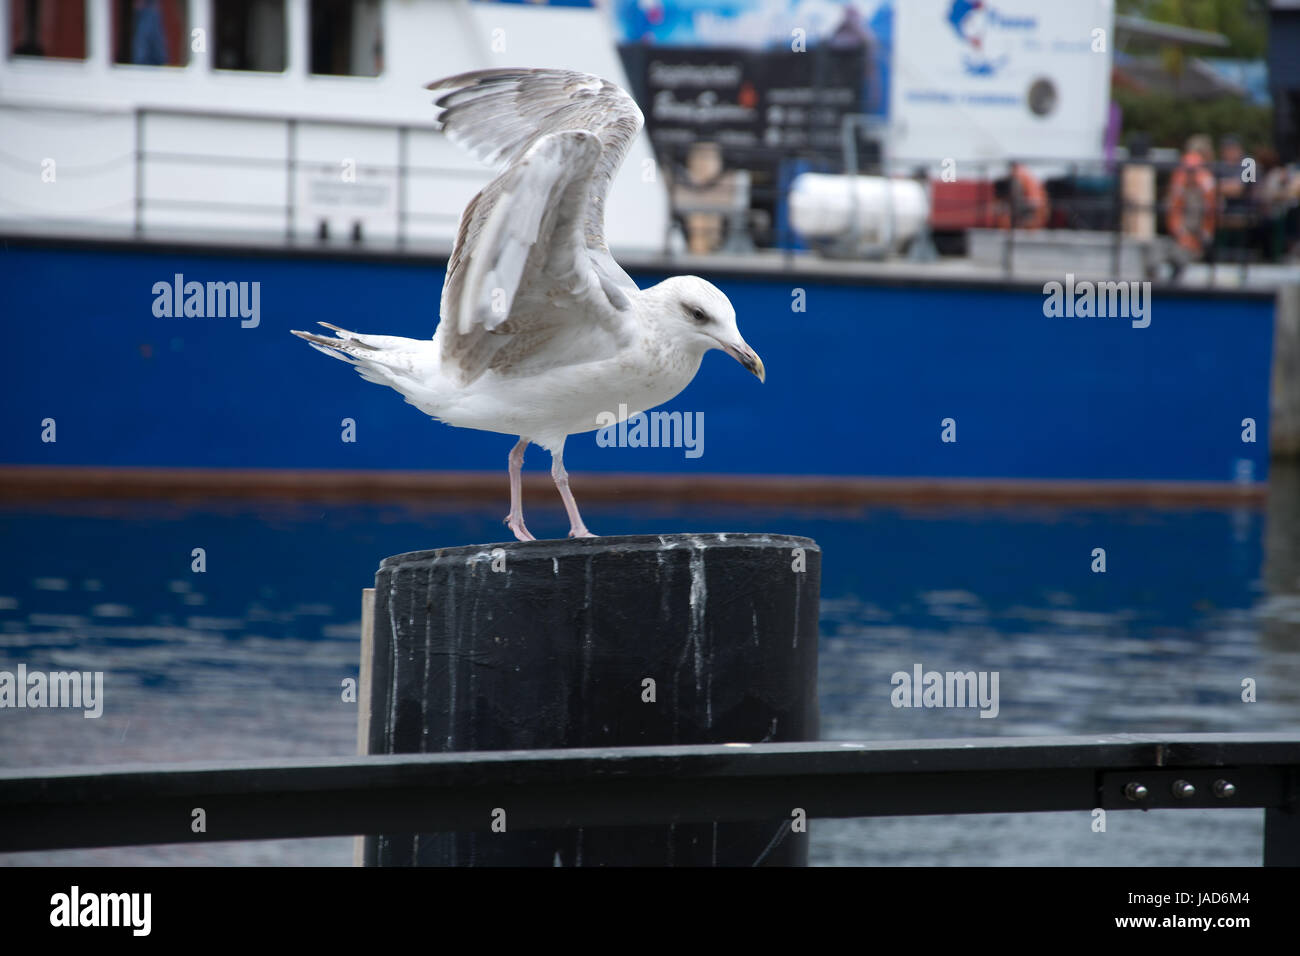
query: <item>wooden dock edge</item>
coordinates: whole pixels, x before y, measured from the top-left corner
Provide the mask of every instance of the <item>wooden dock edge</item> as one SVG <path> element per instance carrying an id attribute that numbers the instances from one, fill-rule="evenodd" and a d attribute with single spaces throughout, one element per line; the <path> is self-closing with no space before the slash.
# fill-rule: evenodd
<path id="1" fill-rule="evenodd" d="M 619 474 L 585 472 L 572 481 L 583 502 L 661 501 L 758 506 L 857 507 L 865 505 L 920 505 L 969 504 L 981 506 L 1068 505 L 1179 507 L 1221 507 L 1262 506 L 1267 500 L 1267 483 L 1173 481 L 886 478 L 848 476 Z M 434 472 L 247 469 L 155 469 L 0 465 L 0 503 L 45 501 L 162 499 L 208 503 L 214 499 L 272 499 L 310 501 L 399 503 L 422 508 L 455 507 L 471 502 L 500 507 L 508 495 L 505 468 L 495 471 L 438 471 Z M 548 473 L 536 472 L 524 476 L 525 491 L 529 498 L 547 500 L 556 494 Z"/>

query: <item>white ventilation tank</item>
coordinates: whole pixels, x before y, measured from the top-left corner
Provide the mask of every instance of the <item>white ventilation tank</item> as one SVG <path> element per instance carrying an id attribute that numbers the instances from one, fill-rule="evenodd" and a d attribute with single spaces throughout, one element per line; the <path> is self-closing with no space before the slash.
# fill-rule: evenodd
<path id="1" fill-rule="evenodd" d="M 793 180 L 789 197 L 790 224 L 802 238 L 812 241 L 841 240 L 851 239 L 856 220 L 858 243 L 865 245 L 887 246 L 897 249 L 920 233 L 930 213 L 926 188 L 916 180 L 861 175 L 857 177 L 804 172 Z"/>

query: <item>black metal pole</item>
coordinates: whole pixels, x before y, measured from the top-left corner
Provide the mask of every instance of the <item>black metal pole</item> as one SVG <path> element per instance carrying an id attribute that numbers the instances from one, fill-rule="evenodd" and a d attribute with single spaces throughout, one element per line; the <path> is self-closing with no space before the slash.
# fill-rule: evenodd
<path id="1" fill-rule="evenodd" d="M 1296 867 L 1300 865 L 1300 813 L 1295 806 L 1278 808 L 1274 807 L 1266 808 L 1264 817 L 1265 823 L 1264 831 L 1263 865 Z M 1292 790 L 1296 778 L 1292 773 Z"/>
<path id="2" fill-rule="evenodd" d="M 1116 163 L 1114 168 L 1115 176 L 1112 192 L 1112 215 L 1113 219 L 1112 228 L 1111 271 L 1113 278 L 1118 279 L 1124 278 L 1121 274 L 1122 263 L 1124 215 L 1126 209 L 1123 192 L 1124 185 L 1123 180 L 1125 165 L 1121 163 Z"/>
<path id="3" fill-rule="evenodd" d="M 376 577 L 370 734 L 371 754 L 816 740 L 818 729 L 816 678 L 820 550 L 812 540 L 787 536 L 706 534 L 618 537 L 461 547 L 401 555 L 384 560 Z M 801 865 L 807 861 L 806 832 L 789 816 L 760 821 L 518 831 L 510 826 L 511 790 L 504 788 L 481 812 L 482 826 L 472 833 L 384 835 L 367 839 L 365 858 L 368 865 Z M 582 793 L 571 796 L 576 816 L 585 807 Z"/>

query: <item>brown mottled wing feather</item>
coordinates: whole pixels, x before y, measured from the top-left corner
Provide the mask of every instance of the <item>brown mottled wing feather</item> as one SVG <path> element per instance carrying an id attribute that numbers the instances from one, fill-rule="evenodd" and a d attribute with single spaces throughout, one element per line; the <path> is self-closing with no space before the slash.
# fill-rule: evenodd
<path id="1" fill-rule="evenodd" d="M 503 167 L 513 164 L 542 136 L 559 131 L 582 130 L 595 134 L 603 150 L 595 168 L 585 224 L 586 238 L 590 247 L 604 250 L 603 224 L 605 196 L 631 145 L 643 125 L 643 115 L 633 99 L 618 86 L 594 75 L 562 70 L 493 69 L 462 74 L 431 83 L 427 88 L 443 94 L 435 103 L 444 110 L 437 119 L 447 137 L 491 165 Z"/>
<path id="2" fill-rule="evenodd" d="M 439 118 L 446 135 L 486 161 L 507 167 L 466 206 L 444 284 L 440 326 L 443 360 L 469 382 L 489 368 L 537 369 L 546 365 L 546 344 L 565 333 L 557 324 L 596 320 L 611 308 L 626 308 L 630 282 L 609 256 L 603 237 L 604 198 L 643 119 L 634 102 L 619 87 L 591 75 L 559 70 L 490 70 L 456 76 L 428 86 L 445 92 L 436 103 L 445 110 Z M 600 341 L 592 340 L 593 357 L 602 350 Z"/>

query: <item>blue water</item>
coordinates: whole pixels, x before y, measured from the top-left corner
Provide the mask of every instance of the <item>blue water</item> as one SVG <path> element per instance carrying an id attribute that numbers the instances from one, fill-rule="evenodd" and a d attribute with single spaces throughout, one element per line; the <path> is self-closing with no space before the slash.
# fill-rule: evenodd
<path id="1" fill-rule="evenodd" d="M 864 739 L 1145 732 L 1172 733 L 1300 729 L 1300 530 L 1295 479 L 1283 470 L 1268 510 L 869 508 L 833 512 L 618 505 L 583 509 L 598 532 L 770 531 L 812 536 L 823 548 L 820 689 L 824 738 Z M 359 593 L 386 555 L 434 547 L 501 540 L 500 512 L 402 506 L 267 503 L 65 502 L 0 509 L 0 669 L 104 670 L 107 682 L 104 716 L 90 721 L 71 711 L 0 710 L 0 765 L 10 767 L 351 754 L 355 752 L 356 709 L 341 700 L 340 683 L 358 673 Z M 1092 833 L 1088 813 L 814 821 L 812 861 L 821 864 L 1257 864 L 1260 860 L 1260 810 L 1111 813 L 1107 833 Z M 50 852 L 0 856 L 1 863 L 211 863 L 350 864 L 350 838 Z M 1000 714 L 983 720 L 975 710 L 897 709 L 890 704 L 891 674 L 917 663 L 929 670 L 988 670 L 1000 673 Z M 563 512 L 535 501 L 527 514 L 539 536 L 564 532 Z M 1258 703 L 1240 701 L 1242 679 L 1258 682 Z M 206 549 L 206 572 L 191 572 L 192 548 Z M 1092 550 L 1106 549 L 1107 571 L 1092 573 Z"/>

